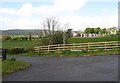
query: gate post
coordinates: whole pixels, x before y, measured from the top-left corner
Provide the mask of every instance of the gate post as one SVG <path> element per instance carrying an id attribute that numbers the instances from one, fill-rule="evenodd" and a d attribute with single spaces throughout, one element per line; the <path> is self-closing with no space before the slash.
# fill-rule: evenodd
<path id="1" fill-rule="evenodd" d="M 6 49 L 2 49 L 2 60 L 6 60 L 6 52 L 7 50 Z"/>

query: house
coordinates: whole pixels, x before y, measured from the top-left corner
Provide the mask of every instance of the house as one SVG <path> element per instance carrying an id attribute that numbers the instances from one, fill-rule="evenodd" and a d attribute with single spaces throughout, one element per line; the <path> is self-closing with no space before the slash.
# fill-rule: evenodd
<path id="1" fill-rule="evenodd" d="M 115 35 L 117 31 L 115 29 L 111 29 L 110 32 L 110 34 L 114 34 Z"/>
<path id="2" fill-rule="evenodd" d="M 108 34 L 111 35 L 116 35 L 117 33 L 117 31 L 115 27 L 111 28 L 108 29 Z"/>
<path id="3" fill-rule="evenodd" d="M 77 31 L 73 31 L 72 33 L 73 37 L 75 37 L 79 34 L 78 33 Z"/>
<path id="4" fill-rule="evenodd" d="M 98 37 L 100 35 L 97 34 L 93 34 L 95 33 L 91 34 L 92 33 L 88 34 L 82 33 L 81 32 L 80 37 Z"/>

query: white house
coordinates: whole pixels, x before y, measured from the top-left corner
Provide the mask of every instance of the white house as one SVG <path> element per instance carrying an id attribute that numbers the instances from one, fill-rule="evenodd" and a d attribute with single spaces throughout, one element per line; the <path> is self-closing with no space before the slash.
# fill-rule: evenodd
<path id="1" fill-rule="evenodd" d="M 100 35 L 96 34 L 88 34 L 82 33 L 81 32 L 80 37 L 98 37 Z"/>
<path id="2" fill-rule="evenodd" d="M 117 34 L 117 30 L 113 27 L 114 28 L 109 28 L 108 30 L 108 34 L 112 35 L 116 35 Z"/>
<path id="3" fill-rule="evenodd" d="M 116 34 L 116 30 L 115 29 L 111 29 L 110 34 L 114 34 L 115 35 Z"/>
<path id="4" fill-rule="evenodd" d="M 75 31 L 73 33 L 72 31 L 73 37 L 75 37 L 79 34 Z"/>

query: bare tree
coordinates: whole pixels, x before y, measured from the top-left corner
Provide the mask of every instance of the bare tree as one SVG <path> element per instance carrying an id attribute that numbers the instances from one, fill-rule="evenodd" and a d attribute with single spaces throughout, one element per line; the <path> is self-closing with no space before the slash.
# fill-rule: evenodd
<path id="1" fill-rule="evenodd" d="M 57 17 L 52 17 L 54 16 L 50 17 L 49 17 L 44 20 L 42 24 L 43 28 L 46 30 L 48 30 L 48 35 L 49 41 L 49 45 L 52 44 L 54 44 L 54 36 L 53 35 L 55 34 L 55 30 L 58 30 L 59 28 L 59 21 Z"/>
<path id="2" fill-rule="evenodd" d="M 63 43 L 65 46 L 66 41 L 65 43 L 66 39 L 66 31 L 69 27 L 69 23 L 65 23 L 62 30 L 63 30 Z"/>

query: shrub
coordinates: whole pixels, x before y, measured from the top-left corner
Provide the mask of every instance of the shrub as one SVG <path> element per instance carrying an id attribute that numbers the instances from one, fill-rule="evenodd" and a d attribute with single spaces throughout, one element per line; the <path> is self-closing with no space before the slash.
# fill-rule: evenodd
<path id="1" fill-rule="evenodd" d="M 20 37 L 20 40 L 24 40 L 27 41 L 29 39 L 26 37 Z"/>
<path id="2" fill-rule="evenodd" d="M 34 48 L 30 48 L 25 51 L 34 52 Z"/>
<path id="3" fill-rule="evenodd" d="M 5 35 L 4 35 L 2 39 L 5 40 L 10 40 L 11 38 L 11 36 Z"/>
<path id="4" fill-rule="evenodd" d="M 55 44 L 63 44 L 63 32 L 59 31 L 56 31 L 55 33 L 49 36 L 48 36 L 41 38 L 42 44 L 45 45 L 52 44 L 50 45 Z M 65 38 L 65 43 L 68 43 L 66 36 Z"/>
<path id="5" fill-rule="evenodd" d="M 19 37 L 16 37 L 11 40 L 19 40 Z"/>
<path id="6" fill-rule="evenodd" d="M 15 58 L 11 58 L 12 61 L 16 61 L 16 59 Z"/>
<path id="7" fill-rule="evenodd" d="M 48 45 L 49 43 L 49 39 L 45 37 L 44 37 L 40 40 L 42 41 L 42 45 Z"/>
<path id="8" fill-rule="evenodd" d="M 8 54 L 15 54 L 24 53 L 25 52 L 24 48 L 22 48 L 16 47 L 18 48 L 7 49 Z"/>

